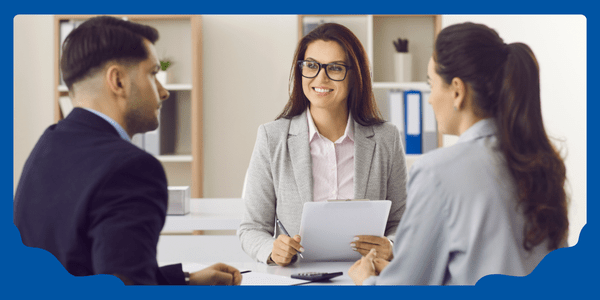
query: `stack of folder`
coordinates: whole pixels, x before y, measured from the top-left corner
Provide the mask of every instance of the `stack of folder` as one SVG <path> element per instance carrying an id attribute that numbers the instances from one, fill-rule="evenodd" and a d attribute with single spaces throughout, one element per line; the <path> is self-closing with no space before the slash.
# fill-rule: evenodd
<path id="1" fill-rule="evenodd" d="M 396 126 L 400 132 L 401 137 L 404 142 L 404 147 L 407 154 L 423 154 L 438 147 L 437 124 L 432 106 L 428 103 L 429 93 L 415 90 L 388 90 L 388 98 L 390 118 L 390 122 Z"/>

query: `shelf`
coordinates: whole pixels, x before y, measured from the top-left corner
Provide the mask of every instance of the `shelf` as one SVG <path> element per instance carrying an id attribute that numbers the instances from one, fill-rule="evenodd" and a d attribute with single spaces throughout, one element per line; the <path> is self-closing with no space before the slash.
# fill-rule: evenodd
<path id="1" fill-rule="evenodd" d="M 396 52 L 392 41 L 399 38 L 408 39 L 408 50 L 412 57 L 411 75 L 413 81 L 419 82 L 427 80 L 427 68 L 429 60 L 433 52 L 433 47 L 435 40 L 435 34 L 439 18 L 433 15 L 390 15 L 382 16 L 374 15 L 372 18 L 372 39 L 371 60 L 373 71 L 373 82 L 387 82 L 394 81 L 395 68 L 394 65 L 394 56 Z"/>
<path id="2" fill-rule="evenodd" d="M 193 156 L 191 155 L 158 155 L 160 156 L 155 156 L 159 161 L 164 162 L 192 162 L 193 160 Z"/>
<path id="3" fill-rule="evenodd" d="M 409 90 L 430 91 L 430 86 L 425 82 L 374 82 L 373 84 L 373 88 L 378 89 L 376 88 L 383 89 L 394 89 Z"/>
<path id="4" fill-rule="evenodd" d="M 168 84 L 164 85 L 165 89 L 169 90 L 170 91 L 191 91 L 192 89 L 192 84 Z M 64 85 L 59 85 L 58 87 L 58 91 L 61 92 L 68 92 L 68 88 Z"/>
<path id="5" fill-rule="evenodd" d="M 164 88 L 170 91 L 191 91 L 192 89 L 192 85 L 190 84 L 168 84 L 164 85 Z"/>

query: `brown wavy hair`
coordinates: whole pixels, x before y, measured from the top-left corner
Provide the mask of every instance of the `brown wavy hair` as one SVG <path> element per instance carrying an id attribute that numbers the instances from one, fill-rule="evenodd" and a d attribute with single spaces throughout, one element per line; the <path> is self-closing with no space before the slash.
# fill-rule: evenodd
<path id="1" fill-rule="evenodd" d="M 357 37 L 345 26 L 334 23 L 325 23 L 317 27 L 301 39 L 296 49 L 291 67 L 289 83 L 290 97 L 282 112 L 276 119 L 285 118 L 289 119 L 302 113 L 310 106 L 310 102 L 305 95 L 302 88 L 302 76 L 297 61 L 302 59 L 303 61 L 308 45 L 317 40 L 330 41 L 336 41 L 344 50 L 350 66 L 349 73 L 346 80 L 350 80 L 349 85 L 349 92 L 347 102 L 348 111 L 351 113 L 353 119 L 361 125 L 366 126 L 383 123 L 384 121 L 375 101 L 372 89 L 370 69 L 366 52 Z"/>
<path id="2" fill-rule="evenodd" d="M 496 31 L 484 25 L 471 23 L 462 23 L 447 27 L 441 31 L 436 40 L 433 58 L 436 64 L 436 71 L 448 85 L 455 78 L 459 78 L 472 89 L 475 112 L 479 117 L 494 117 L 498 129 L 499 147 L 504 155 L 509 169 L 515 180 L 518 194 L 518 200 L 526 217 L 523 246 L 528 251 L 545 240 L 549 240 L 549 250 L 557 249 L 566 241 L 569 223 L 567 213 L 568 199 L 565 191 L 566 169 L 558 150 L 551 144 L 543 125 L 540 102 L 539 65 L 531 49 L 524 43 L 505 44 Z"/>

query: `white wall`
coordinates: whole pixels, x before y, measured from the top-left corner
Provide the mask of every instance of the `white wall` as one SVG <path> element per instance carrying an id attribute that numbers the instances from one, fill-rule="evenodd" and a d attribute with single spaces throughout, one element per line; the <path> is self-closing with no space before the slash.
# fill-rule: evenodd
<path id="1" fill-rule="evenodd" d="M 241 197 L 243 181 L 253 149 L 259 125 L 274 120 L 281 111 L 288 99 L 288 80 L 294 52 L 298 40 L 297 27 L 297 15 L 276 16 L 235 15 L 231 16 L 205 15 L 203 19 L 203 52 L 204 155 L 204 197 L 215 198 Z"/>
<path id="2" fill-rule="evenodd" d="M 53 103 L 54 95 L 54 70 L 53 17 L 48 15 L 43 16 L 19 15 L 14 18 L 14 129 L 14 142 L 13 146 L 14 156 L 13 162 L 14 182 L 15 191 L 24 164 L 35 144 L 45 129 L 53 123 L 54 109 Z"/>
<path id="3" fill-rule="evenodd" d="M 571 196 L 569 215 L 570 225 L 569 246 L 577 243 L 581 229 L 586 224 L 587 178 L 586 104 L 587 100 L 586 87 L 586 46 L 586 17 L 579 15 L 556 15 L 552 16 L 538 15 L 497 16 L 459 15 L 443 15 L 442 20 L 442 27 L 467 21 L 484 24 L 496 30 L 506 43 L 523 42 L 530 46 L 537 58 L 540 66 L 541 103 L 544 124 L 549 135 L 566 155 L 567 183 Z M 444 139 L 445 145 L 454 143 L 456 137 Z"/>

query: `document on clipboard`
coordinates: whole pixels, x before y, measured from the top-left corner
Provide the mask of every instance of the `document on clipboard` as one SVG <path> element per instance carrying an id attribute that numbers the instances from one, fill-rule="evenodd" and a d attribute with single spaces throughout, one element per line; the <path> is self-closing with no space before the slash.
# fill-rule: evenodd
<path id="1" fill-rule="evenodd" d="M 354 261 L 361 257 L 360 253 L 353 251 L 350 245 L 356 235 L 367 235 L 380 236 L 384 235 L 391 204 L 389 200 L 368 200 L 366 201 L 345 201 L 323 202 L 308 202 L 304 204 L 299 233 L 302 239 L 301 243 L 305 251 L 302 253 L 305 261 Z"/>

